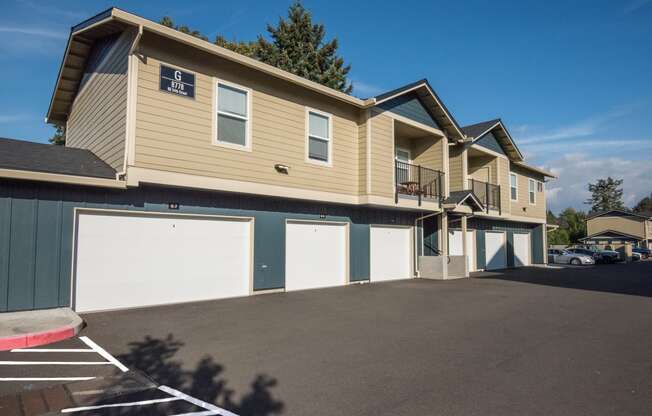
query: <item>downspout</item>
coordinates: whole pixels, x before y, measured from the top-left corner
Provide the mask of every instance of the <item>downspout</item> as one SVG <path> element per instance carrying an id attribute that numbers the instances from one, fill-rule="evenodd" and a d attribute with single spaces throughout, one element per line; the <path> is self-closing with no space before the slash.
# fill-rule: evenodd
<path id="1" fill-rule="evenodd" d="M 431 217 L 444 214 L 443 210 L 440 212 L 430 213 L 430 214 L 415 218 L 414 225 L 415 229 L 414 238 L 414 243 L 415 247 L 413 261 L 415 273 L 417 277 L 420 277 L 420 274 L 418 260 L 418 254 L 417 245 L 419 244 L 418 239 L 418 235 L 416 231 L 418 228 L 418 222 Z"/>
<path id="2" fill-rule="evenodd" d="M 130 136 L 131 126 L 135 121 L 130 115 L 130 113 L 136 114 L 131 111 L 130 104 L 134 105 L 136 101 L 131 99 L 131 95 L 136 93 L 136 91 L 132 91 L 132 84 L 133 70 L 132 66 L 128 64 L 127 85 L 127 97 L 126 114 L 125 143 L 123 167 L 122 171 L 118 172 L 116 175 L 116 180 L 125 180 L 127 169 L 129 148 L 130 148 L 129 142 Z M 130 48 L 127 55 L 129 62 L 131 62 L 131 57 L 134 53 L 139 45 L 139 43 L 143 34 L 143 26 L 141 23 L 138 27 L 138 31 Z M 137 85 L 137 79 L 135 84 Z"/>

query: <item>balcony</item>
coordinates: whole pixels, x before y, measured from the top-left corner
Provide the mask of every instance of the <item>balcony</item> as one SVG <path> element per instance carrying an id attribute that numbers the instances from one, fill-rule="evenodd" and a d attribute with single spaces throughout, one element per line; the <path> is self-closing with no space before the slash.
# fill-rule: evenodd
<path id="1" fill-rule="evenodd" d="M 469 179 L 470 189 L 483 204 L 485 206 L 487 213 L 491 210 L 496 210 L 501 214 L 501 205 L 500 207 L 501 193 L 500 186 L 473 179 Z"/>
<path id="2" fill-rule="evenodd" d="M 395 202 L 398 203 L 399 195 L 404 196 L 417 198 L 420 206 L 422 199 L 437 200 L 441 202 L 443 195 L 444 173 L 440 171 L 427 168 L 420 166 L 398 161 L 395 161 Z"/>

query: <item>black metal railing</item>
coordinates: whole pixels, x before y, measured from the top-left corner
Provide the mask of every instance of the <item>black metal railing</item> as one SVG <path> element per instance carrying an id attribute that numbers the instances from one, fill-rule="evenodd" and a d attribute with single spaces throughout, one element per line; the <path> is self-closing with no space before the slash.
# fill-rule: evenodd
<path id="1" fill-rule="evenodd" d="M 440 171 L 423 167 L 419 165 L 413 165 L 405 162 L 395 161 L 395 201 L 398 202 L 399 194 L 413 196 L 417 197 L 420 205 L 423 198 L 430 199 L 441 199 L 443 195 L 444 173 Z"/>
<path id="2" fill-rule="evenodd" d="M 501 193 L 500 187 L 501 186 L 473 179 L 470 179 L 470 188 L 473 192 L 483 204 L 487 212 L 491 209 L 498 210 L 501 214 L 501 203 L 500 205 Z"/>

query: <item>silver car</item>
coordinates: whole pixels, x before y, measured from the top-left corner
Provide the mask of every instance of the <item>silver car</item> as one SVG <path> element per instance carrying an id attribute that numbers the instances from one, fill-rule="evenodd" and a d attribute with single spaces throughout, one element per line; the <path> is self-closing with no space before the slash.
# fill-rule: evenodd
<path id="1" fill-rule="evenodd" d="M 595 260 L 590 256 L 585 254 L 577 253 L 573 253 L 566 250 L 554 249 L 549 249 L 548 252 L 549 263 L 561 264 L 584 265 L 591 265 L 595 264 Z"/>

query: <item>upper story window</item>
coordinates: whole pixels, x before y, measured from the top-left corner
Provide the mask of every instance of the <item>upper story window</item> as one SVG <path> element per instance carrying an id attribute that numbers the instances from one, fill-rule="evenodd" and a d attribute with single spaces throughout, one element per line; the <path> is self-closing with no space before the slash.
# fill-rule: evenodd
<path id="1" fill-rule="evenodd" d="M 516 201 L 518 198 L 517 176 L 515 173 L 514 173 L 510 173 L 510 194 L 511 200 Z"/>
<path id="2" fill-rule="evenodd" d="M 239 149 L 248 150 L 251 148 L 251 134 L 250 123 L 251 95 L 250 90 L 230 83 L 226 83 L 222 81 L 218 81 L 216 89 L 216 102 L 217 112 L 215 134 L 215 140 L 216 144 Z"/>
<path id="3" fill-rule="evenodd" d="M 331 135 L 332 127 L 332 118 L 330 114 L 325 113 L 314 110 L 307 109 L 307 142 L 306 146 L 307 160 L 311 162 L 328 166 L 332 166 L 332 139 Z"/>
<path id="4" fill-rule="evenodd" d="M 543 192 L 543 183 L 539 181 L 537 181 L 537 192 Z"/>
<path id="5" fill-rule="evenodd" d="M 535 190 L 536 190 L 535 180 L 529 178 L 528 183 L 528 191 L 529 203 L 531 204 L 535 204 L 536 200 L 536 194 Z"/>

